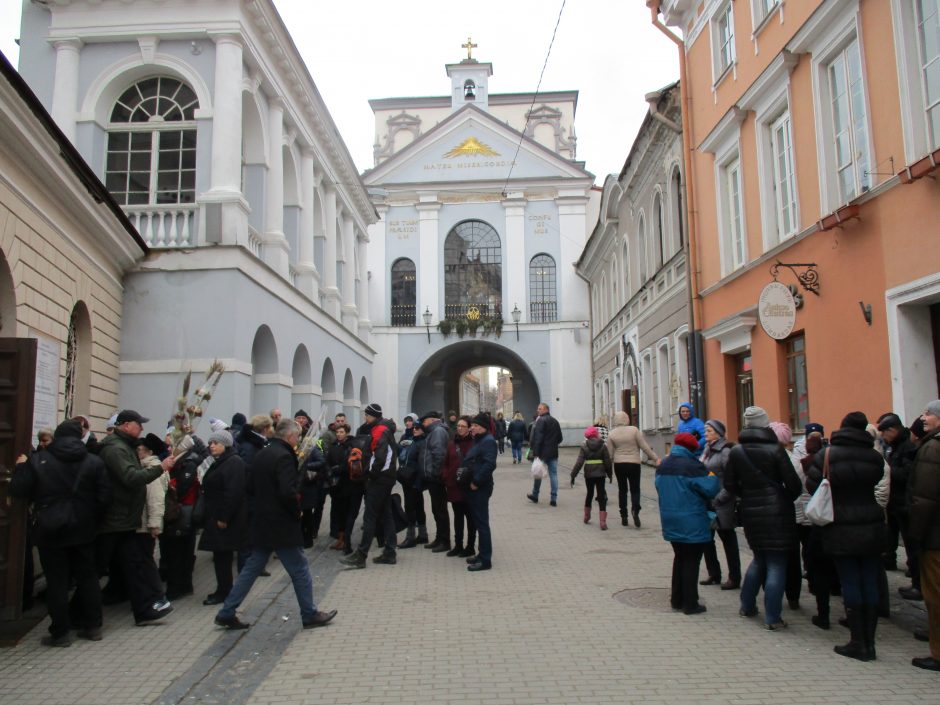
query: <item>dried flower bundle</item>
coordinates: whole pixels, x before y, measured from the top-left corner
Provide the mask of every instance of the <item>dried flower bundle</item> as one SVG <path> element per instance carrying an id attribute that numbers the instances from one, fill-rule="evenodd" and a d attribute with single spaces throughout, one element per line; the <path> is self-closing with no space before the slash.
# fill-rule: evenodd
<path id="1" fill-rule="evenodd" d="M 194 432 L 199 422 L 203 416 L 225 370 L 224 365 L 216 358 L 208 368 L 203 381 L 190 397 L 190 390 L 192 383 L 192 371 L 187 372 L 183 382 L 181 395 L 177 398 L 170 435 L 175 454 L 186 445 L 185 440 L 189 434 Z"/>

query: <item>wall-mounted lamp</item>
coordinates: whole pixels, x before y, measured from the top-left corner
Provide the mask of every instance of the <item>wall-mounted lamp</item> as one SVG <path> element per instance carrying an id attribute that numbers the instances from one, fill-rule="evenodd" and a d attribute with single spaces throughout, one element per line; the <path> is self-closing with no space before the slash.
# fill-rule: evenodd
<path id="1" fill-rule="evenodd" d="M 859 300 L 859 305 L 862 311 L 865 321 L 870 327 L 872 324 L 872 304 L 866 304 Z"/>
<path id="2" fill-rule="evenodd" d="M 512 318 L 515 325 L 517 337 L 517 343 L 519 340 L 519 324 L 521 317 L 521 312 L 518 308 L 517 304 L 514 304 L 514 308 L 511 312 Z"/>
<path id="3" fill-rule="evenodd" d="M 429 307 L 426 307 L 426 311 L 422 315 L 423 320 L 426 327 L 428 340 L 429 345 L 431 343 L 430 328 L 431 321 L 434 315 L 429 311 Z"/>

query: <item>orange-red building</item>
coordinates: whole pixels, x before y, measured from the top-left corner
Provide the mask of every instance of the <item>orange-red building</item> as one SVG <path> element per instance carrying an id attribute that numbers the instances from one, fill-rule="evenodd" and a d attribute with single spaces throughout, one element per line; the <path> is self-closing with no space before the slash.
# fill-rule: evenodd
<path id="1" fill-rule="evenodd" d="M 940 169 L 940 3 L 932 0 L 648 0 L 662 22 L 682 32 L 684 105 L 691 167 L 688 179 L 692 239 L 690 256 L 696 325 L 703 338 L 708 416 L 725 419 L 735 432 L 744 406 L 754 402 L 799 429 L 811 420 L 833 428 L 847 411 L 860 409 L 872 417 L 893 409 L 909 424 L 940 391 Z M 770 336 L 761 325 L 758 300 L 777 262 L 801 266 L 777 268 L 776 277 L 798 294 L 792 331 L 779 339 Z M 818 294 L 805 288 L 796 275 L 818 277 Z"/>

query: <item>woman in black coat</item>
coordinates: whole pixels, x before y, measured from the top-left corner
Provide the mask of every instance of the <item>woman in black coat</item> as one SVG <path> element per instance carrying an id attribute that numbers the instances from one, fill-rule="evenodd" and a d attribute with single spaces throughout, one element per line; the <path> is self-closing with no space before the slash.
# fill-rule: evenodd
<path id="1" fill-rule="evenodd" d="M 832 434 L 829 448 L 817 453 L 807 473 L 806 488 L 813 494 L 821 483 L 828 457 L 828 477 L 832 493 L 834 521 L 822 529 L 822 547 L 826 554 L 832 556 L 842 587 L 842 594 L 851 633 L 851 640 L 845 646 L 837 646 L 833 649 L 841 655 L 864 661 L 874 660 L 876 656 L 874 642 L 878 616 L 880 556 L 885 544 L 885 514 L 875 501 L 874 489 L 884 475 L 885 463 L 880 453 L 874 449 L 872 436 L 866 431 L 867 419 L 862 412 L 852 412 L 843 419 L 840 429 Z"/>
<path id="2" fill-rule="evenodd" d="M 245 547 L 247 536 L 246 509 L 246 464 L 234 450 L 232 436 L 226 430 L 211 434 L 208 443 L 209 452 L 215 459 L 204 475 L 202 485 L 203 499 L 205 507 L 205 523 L 199 546 L 199 550 L 212 551 L 217 585 L 216 590 L 204 600 L 203 605 L 221 604 L 232 588 L 233 582 L 232 565 L 235 553 Z"/>
<path id="3" fill-rule="evenodd" d="M 349 435 L 351 427 L 346 423 L 335 426 L 336 441 L 330 445 L 326 455 L 326 460 L 329 472 L 330 482 L 331 509 L 330 514 L 331 535 L 335 535 L 336 539 L 335 543 L 330 545 L 331 550 L 345 550 L 346 543 L 345 525 L 349 507 L 350 489 L 347 460 L 351 448 Z"/>

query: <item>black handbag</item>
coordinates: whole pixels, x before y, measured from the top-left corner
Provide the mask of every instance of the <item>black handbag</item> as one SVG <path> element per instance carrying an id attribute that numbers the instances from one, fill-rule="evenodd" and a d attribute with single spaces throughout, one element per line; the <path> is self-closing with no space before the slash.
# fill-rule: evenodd
<path id="1" fill-rule="evenodd" d="M 469 489 L 473 481 L 473 469 L 466 466 L 460 466 L 457 471 L 456 478 L 458 486 L 464 489 Z"/>

